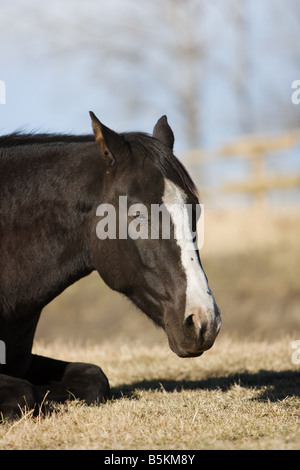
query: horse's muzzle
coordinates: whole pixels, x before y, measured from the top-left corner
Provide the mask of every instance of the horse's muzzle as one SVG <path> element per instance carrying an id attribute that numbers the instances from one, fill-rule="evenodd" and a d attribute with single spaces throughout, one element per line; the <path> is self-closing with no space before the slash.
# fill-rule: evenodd
<path id="1" fill-rule="evenodd" d="M 191 310 L 188 315 L 184 318 L 183 322 L 173 321 L 165 321 L 165 329 L 171 350 L 180 357 L 196 357 L 202 355 L 204 351 L 208 350 L 212 347 L 221 327 L 221 323 L 222 323 L 219 309 L 216 304 L 213 310 L 206 311 L 200 308 Z"/>

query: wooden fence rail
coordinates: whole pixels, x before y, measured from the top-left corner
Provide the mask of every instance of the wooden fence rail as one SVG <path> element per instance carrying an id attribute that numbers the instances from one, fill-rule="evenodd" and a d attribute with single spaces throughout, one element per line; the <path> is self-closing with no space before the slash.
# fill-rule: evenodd
<path id="1" fill-rule="evenodd" d="M 288 173 L 273 175 L 269 175 L 265 163 L 265 157 L 275 155 L 280 151 L 284 151 L 295 148 L 300 142 L 300 128 L 277 136 L 252 135 L 241 138 L 214 151 L 201 151 L 197 150 L 190 152 L 185 155 L 185 162 L 192 167 L 226 159 L 248 159 L 251 163 L 251 178 L 235 182 L 226 183 L 216 189 L 219 191 L 229 193 L 242 193 L 252 195 L 257 205 L 261 205 L 267 192 L 271 190 L 281 190 L 285 188 L 300 187 L 300 172 L 295 174 Z M 209 190 L 207 188 L 203 191 L 209 194 Z M 299 151 L 299 162 L 300 160 L 300 149 Z"/>

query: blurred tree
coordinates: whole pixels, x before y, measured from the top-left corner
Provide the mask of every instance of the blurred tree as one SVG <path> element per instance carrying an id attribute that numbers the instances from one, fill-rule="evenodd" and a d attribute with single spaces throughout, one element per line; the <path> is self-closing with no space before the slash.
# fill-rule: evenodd
<path id="1" fill-rule="evenodd" d="M 176 73 L 173 81 L 174 91 L 174 99 L 175 105 L 182 117 L 184 127 L 189 144 L 192 148 L 196 148 L 199 144 L 201 140 L 202 119 L 200 102 L 204 71 L 205 52 L 205 40 L 203 36 L 201 23 L 205 15 L 205 6 L 203 1 L 168 0 L 165 5 L 167 16 L 167 23 L 170 27 L 172 38 L 170 46 Z"/>
<path id="2" fill-rule="evenodd" d="M 168 0 L 162 1 L 104 0 L 68 0 L 47 2 L 12 0 L 8 2 L 0 0 L 2 15 L 5 20 L 1 23 L 0 39 L 3 47 L 1 54 L 5 53 L 5 43 L 19 52 L 28 65 L 50 61 L 57 76 L 76 73 L 76 68 L 91 87 L 104 90 L 114 115 L 129 118 L 142 115 L 151 122 L 157 114 L 166 112 L 172 116 L 172 121 L 186 148 L 204 146 L 207 127 L 211 135 L 218 126 L 226 130 L 222 133 L 232 134 L 293 127 L 300 123 L 299 108 L 290 105 L 290 87 L 292 80 L 297 79 L 299 54 L 297 40 L 300 23 L 299 0 L 263 2 L 256 0 L 231 0 L 227 2 L 220 0 Z M 289 70 L 296 75 L 288 76 L 284 70 Z M 236 109 L 235 120 L 231 117 Z"/>
<path id="3" fill-rule="evenodd" d="M 247 134 L 254 131 L 254 120 L 252 116 L 251 93 L 251 48 L 249 42 L 249 31 L 250 25 L 249 4 L 248 0 L 239 1 L 235 0 L 231 0 L 230 4 L 231 19 L 233 26 L 234 35 L 233 46 L 235 50 L 235 54 L 236 58 L 233 73 L 233 85 L 235 96 L 235 101 L 238 107 L 239 127 L 240 132 Z"/>

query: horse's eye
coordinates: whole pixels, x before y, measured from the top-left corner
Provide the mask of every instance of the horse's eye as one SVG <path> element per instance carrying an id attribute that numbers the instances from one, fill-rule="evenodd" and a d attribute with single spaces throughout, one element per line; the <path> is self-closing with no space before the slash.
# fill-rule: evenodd
<path id="1" fill-rule="evenodd" d="M 146 217 L 147 216 L 141 213 L 138 213 L 134 215 L 134 219 L 140 221 L 146 221 L 149 219 Z"/>

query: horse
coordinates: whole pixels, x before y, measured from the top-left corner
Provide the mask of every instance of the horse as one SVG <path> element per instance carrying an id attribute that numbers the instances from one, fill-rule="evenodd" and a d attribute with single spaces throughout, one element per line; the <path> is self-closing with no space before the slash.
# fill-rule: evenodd
<path id="1" fill-rule="evenodd" d="M 112 397 L 107 377 L 98 365 L 67 362 L 33 354 L 32 349 L 35 332 L 43 308 L 69 286 L 95 270 L 111 289 L 124 295 L 166 333 L 170 349 L 180 357 L 195 357 L 212 347 L 221 327 L 221 315 L 202 266 L 197 245 L 187 249 L 187 240 L 174 236 L 179 223 L 195 227 L 199 200 L 197 189 L 185 167 L 173 153 L 174 135 L 166 116 L 162 116 L 155 125 L 152 134 L 137 132 L 118 133 L 106 126 L 90 111 L 92 132 L 87 135 L 15 133 L 0 137 L 0 340 L 5 346 L 5 360 L 0 361 L 0 417 L 3 421 L 18 418 L 24 407 L 39 413 L 46 394 L 48 402 L 64 402 L 73 396 L 89 405 L 104 402 Z M 150 207 L 159 204 L 170 215 L 171 237 L 161 237 L 162 220 L 160 216 L 154 237 L 120 236 L 118 228 L 134 224 L 149 228 L 151 220 Z M 129 206 L 136 206 L 148 209 L 146 216 L 142 211 L 120 211 L 115 219 L 117 236 L 99 236 L 99 207 L 103 204 L 119 209 L 121 197 L 125 197 Z M 172 212 L 173 205 L 180 209 Z M 188 204 L 193 211 L 185 210 Z"/>

